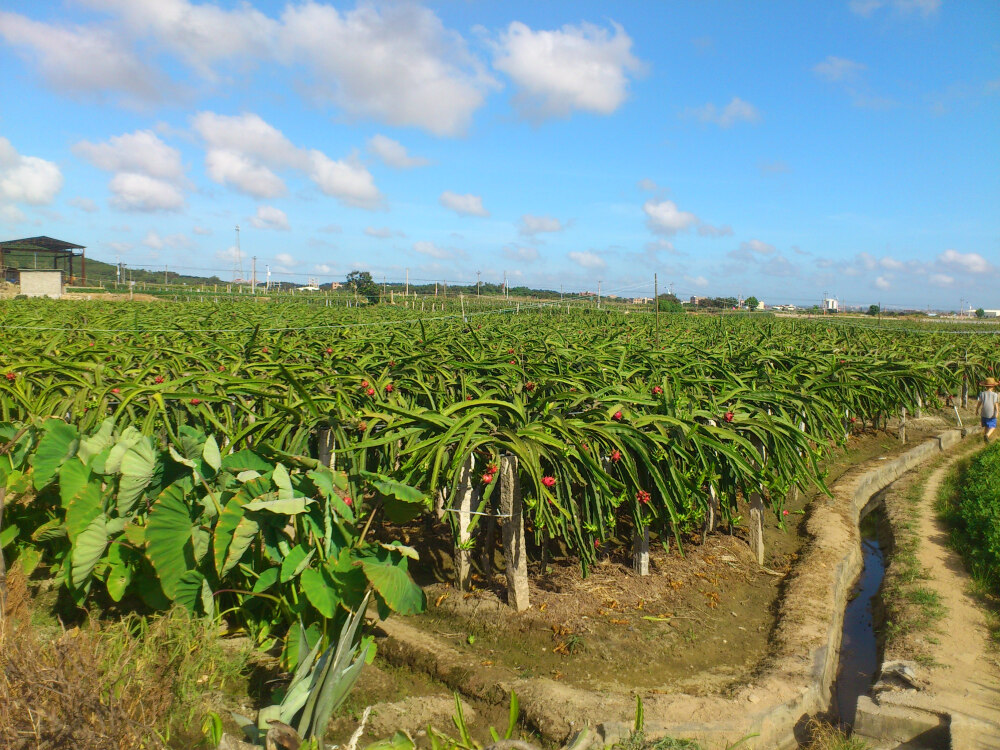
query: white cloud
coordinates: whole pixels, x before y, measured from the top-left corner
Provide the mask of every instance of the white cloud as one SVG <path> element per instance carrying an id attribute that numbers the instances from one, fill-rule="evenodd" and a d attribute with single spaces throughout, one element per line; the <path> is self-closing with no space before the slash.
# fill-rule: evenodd
<path id="1" fill-rule="evenodd" d="M 891 7 L 898 12 L 904 14 L 919 13 L 925 17 L 931 15 L 939 10 L 942 0 L 850 0 L 849 4 L 850 10 L 856 14 L 867 18 L 883 7 Z"/>
<path id="2" fill-rule="evenodd" d="M 946 268 L 950 268 L 960 272 L 978 274 L 988 273 L 992 271 L 992 266 L 985 258 L 977 253 L 961 253 L 953 249 L 947 249 L 937 257 L 938 264 Z"/>
<path id="3" fill-rule="evenodd" d="M 93 213 L 99 211 L 97 204 L 92 199 L 80 196 L 78 196 L 70 200 L 69 199 L 69 204 L 87 213 Z"/>
<path id="4" fill-rule="evenodd" d="M 647 254 L 649 254 L 655 257 L 658 253 L 663 252 L 673 255 L 679 255 L 681 254 L 670 241 L 661 238 L 645 243 L 644 248 Z"/>
<path id="5" fill-rule="evenodd" d="M 257 57 L 267 53 L 278 24 L 248 4 L 239 4 L 236 9 L 229 11 L 208 3 L 196 5 L 185 0 L 160 0 L 141 2 L 134 0 L 81 0 L 85 4 L 97 9 L 113 12 L 133 37 L 152 37 L 156 42 L 195 69 L 203 76 L 211 76 L 213 63 L 236 57 Z"/>
<path id="6" fill-rule="evenodd" d="M 208 174 L 213 181 L 223 185 L 229 185 L 244 193 L 256 198 L 274 198 L 285 194 L 287 190 L 284 180 L 268 168 L 252 160 L 245 155 L 235 151 L 219 149 L 210 149 L 206 154 L 205 161 Z"/>
<path id="7" fill-rule="evenodd" d="M 400 143 L 381 134 L 377 134 L 368 140 L 368 149 L 388 166 L 400 169 L 409 169 L 429 165 L 430 161 L 424 158 L 410 156 L 405 147 Z"/>
<path id="8" fill-rule="evenodd" d="M 220 250 L 215 253 L 215 257 L 217 261 L 224 263 L 232 264 L 239 260 L 244 264 L 246 263 L 246 257 L 240 250 L 238 253 L 236 246 L 232 245 L 223 250 Z"/>
<path id="9" fill-rule="evenodd" d="M 63 176 L 58 166 L 54 163 L 37 157 L 20 155 L 7 138 L 0 137 L 0 202 L 25 203 L 32 205 L 45 205 L 51 203 L 63 186 Z"/>
<path id="10" fill-rule="evenodd" d="M 145 246 L 157 250 L 161 250 L 166 247 L 172 248 L 185 247 L 190 247 L 192 243 L 190 239 L 185 235 L 181 233 L 172 234 L 165 237 L 160 236 L 155 230 L 149 230 L 141 243 Z"/>
<path id="11" fill-rule="evenodd" d="M 769 244 L 757 239 L 753 239 L 741 243 L 740 248 L 746 250 L 763 255 L 769 255 L 775 253 L 776 249 L 773 245 Z"/>
<path id="12" fill-rule="evenodd" d="M 337 224 L 328 224 L 318 228 L 318 231 L 331 234 L 342 233 L 342 227 Z"/>
<path id="13" fill-rule="evenodd" d="M 761 120 L 760 112 L 755 106 L 739 98 L 734 96 L 730 102 L 720 110 L 711 102 L 702 107 L 685 110 L 686 115 L 705 123 L 714 123 L 723 128 L 729 128 L 740 122 L 756 123 Z"/>
<path id="14" fill-rule="evenodd" d="M 286 186 L 283 180 L 271 168 L 288 168 L 307 169 L 309 157 L 294 145 L 279 131 L 254 113 L 246 113 L 235 116 L 225 116 L 210 112 L 199 112 L 192 120 L 192 126 L 205 142 L 207 147 L 205 161 L 209 177 L 218 184 L 229 185 L 255 198 L 272 198 L 285 194 Z"/>
<path id="15" fill-rule="evenodd" d="M 123 172 L 115 175 L 109 183 L 109 188 L 112 193 L 111 203 L 113 207 L 126 211 L 150 212 L 163 210 L 167 211 L 180 209 L 184 205 L 185 197 L 180 188 L 169 182 L 142 174 Z"/>
<path id="16" fill-rule="evenodd" d="M 163 239 L 153 230 L 149 230 L 146 236 L 142 242 L 143 245 L 158 250 L 164 247 Z"/>
<path id="17" fill-rule="evenodd" d="M 105 143 L 93 143 L 83 140 L 72 147 L 73 153 L 100 169 L 111 172 L 133 172 L 167 180 L 177 181 L 183 178 L 184 170 L 179 151 L 162 141 L 156 134 L 149 130 L 141 130 L 136 132 L 112 137 Z"/>
<path id="18" fill-rule="evenodd" d="M 440 204 L 444 207 L 454 211 L 460 215 L 486 217 L 490 215 L 483 205 L 481 196 L 470 194 L 459 194 L 449 191 L 444 191 L 441 195 L 439 199 Z"/>
<path id="19" fill-rule="evenodd" d="M 579 26 L 567 25 L 556 31 L 534 31 L 522 22 L 512 22 L 496 43 L 495 68 L 507 74 L 520 89 L 513 102 L 523 115 L 533 118 L 569 116 L 574 109 L 607 115 L 618 109 L 626 98 L 628 91 L 628 74 L 641 72 L 643 65 L 631 52 L 632 40 L 620 25 L 613 23 L 613 36 L 607 29 L 588 23 Z"/>
<path id="20" fill-rule="evenodd" d="M 814 73 L 825 80 L 832 82 L 841 82 L 854 80 L 867 69 L 866 65 L 852 60 L 830 55 L 822 62 L 815 65 L 812 69 Z"/>
<path id="21" fill-rule="evenodd" d="M 718 227 L 702 222 L 699 222 L 697 231 L 700 236 L 704 236 L 716 238 L 719 237 L 730 236 L 733 234 L 733 230 L 731 226 L 725 225 Z"/>
<path id="22" fill-rule="evenodd" d="M 371 237 L 381 239 L 386 239 L 393 236 L 393 231 L 387 227 L 377 228 L 369 226 L 364 229 L 364 234 Z"/>
<path id="23" fill-rule="evenodd" d="M 884 290 L 889 289 L 891 286 L 890 280 L 885 276 L 878 276 L 874 281 L 874 285 L 878 288 Z"/>
<path id="24" fill-rule="evenodd" d="M 697 287 L 707 287 L 709 283 L 708 279 L 703 276 L 691 276 L 685 275 L 684 278 L 685 281 L 690 284 Z"/>
<path id="25" fill-rule="evenodd" d="M 369 171 L 353 157 L 347 160 L 334 160 L 317 150 L 297 147 L 278 130 L 254 113 L 246 113 L 236 116 L 225 116 L 210 112 L 200 112 L 193 118 L 192 125 L 207 145 L 206 165 L 209 176 L 217 183 L 229 185 L 256 198 L 273 198 L 287 193 L 285 181 L 275 170 L 294 170 L 307 175 L 322 192 L 351 206 L 370 209 L 380 205 L 382 198 Z"/>
<path id="26" fill-rule="evenodd" d="M 565 229 L 567 225 L 562 223 L 559 219 L 549 216 L 538 216 L 526 214 L 521 216 L 519 231 L 521 235 L 532 237 L 541 233 L 552 233 L 561 231 Z"/>
<path id="27" fill-rule="evenodd" d="M 326 274 L 331 274 L 335 271 L 334 267 L 328 264 L 317 264 L 313 266 L 313 271 L 317 273 Z"/>
<path id="28" fill-rule="evenodd" d="M 278 39 L 278 58 L 288 62 L 305 62 L 315 79 L 314 93 L 319 98 L 333 101 L 351 115 L 373 118 L 396 126 L 415 126 L 444 137 L 465 132 L 475 110 L 482 105 L 487 90 L 496 84 L 469 51 L 462 36 L 445 28 L 435 12 L 414 4 L 362 5 L 342 13 L 332 6 L 311 2 L 285 7 Z"/>
<path id="29" fill-rule="evenodd" d="M 278 253 L 274 258 L 277 263 L 285 267 L 295 267 L 299 263 L 291 254 L 282 252 L 284 253 Z"/>
<path id="30" fill-rule="evenodd" d="M 905 269 L 905 264 L 898 260 L 887 256 L 880 259 L 879 263 L 882 268 L 893 271 L 899 271 Z"/>
<path id="31" fill-rule="evenodd" d="M 259 229 L 263 229 L 290 230 L 290 226 L 285 212 L 275 207 L 266 205 L 262 205 L 257 207 L 256 215 L 250 218 L 251 225 Z"/>
<path id="32" fill-rule="evenodd" d="M 699 218 L 692 213 L 679 210 L 677 206 L 673 201 L 667 200 L 659 201 L 649 200 L 644 204 L 643 209 L 647 216 L 647 225 L 651 231 L 658 234 L 673 235 L 699 223 Z"/>
<path id="33" fill-rule="evenodd" d="M 568 258 L 584 268 L 593 270 L 605 268 L 607 264 L 601 256 L 592 251 L 572 251 L 567 254 Z"/>
<path id="34" fill-rule="evenodd" d="M 817 76 L 840 87 L 850 98 L 853 106 L 860 108 L 876 110 L 885 110 L 896 106 L 897 102 L 890 98 L 882 96 L 872 91 L 870 86 L 865 79 L 865 73 L 867 66 L 861 63 L 847 59 L 829 55 L 824 61 L 814 66 L 812 70 Z"/>
<path id="35" fill-rule="evenodd" d="M 532 263 L 538 260 L 539 254 L 537 249 L 529 247 L 514 245 L 508 245 L 503 248 L 503 252 L 504 256 L 516 262 L 525 263 Z"/>
<path id="36" fill-rule="evenodd" d="M 151 131 L 145 130 L 111 137 L 106 143 L 79 142 L 72 147 L 74 153 L 100 169 L 115 173 L 109 183 L 112 206 L 122 210 L 144 212 L 179 209 L 185 202 L 183 189 L 186 184 L 180 152 L 167 144 Z"/>
<path id="37" fill-rule="evenodd" d="M 638 181 L 637 186 L 640 190 L 648 192 L 656 192 L 662 189 L 660 185 L 650 178 L 643 178 Z"/>
<path id="38" fill-rule="evenodd" d="M 438 259 L 446 259 L 451 257 L 451 253 L 447 250 L 438 246 L 431 242 L 427 241 L 418 241 L 413 244 L 413 250 L 418 253 Z"/>
<path id="39" fill-rule="evenodd" d="M 304 168 L 308 160 L 307 155 L 297 148 L 278 130 L 254 113 L 229 116 L 203 111 L 192 117 L 192 126 L 210 149 L 222 149 L 237 152 L 272 167 L 291 167 Z"/>
<path id="40" fill-rule="evenodd" d="M 213 234 L 212 229 L 200 226 L 195 226 L 192 230 L 194 234 L 205 236 L 209 236 Z"/>
<path id="41" fill-rule="evenodd" d="M 0 217 L 5 223 L 12 224 L 22 223 L 27 220 L 27 216 L 17 207 L 13 205 L 0 205 Z"/>
<path id="42" fill-rule="evenodd" d="M 310 152 L 312 162 L 309 175 L 323 194 L 336 198 L 347 205 L 359 208 L 374 209 L 382 203 L 382 196 L 375 185 L 373 176 L 365 167 L 353 160 L 344 161 L 331 159 L 317 149 Z"/>
<path id="43" fill-rule="evenodd" d="M 36 21 L 15 13 L 0 12 L 0 36 L 11 46 L 19 48 L 49 86 L 59 91 L 73 95 L 99 95 L 109 92 L 123 92 L 131 102 L 154 102 L 160 100 L 164 91 L 168 89 L 161 75 L 138 58 L 130 49 L 130 44 L 110 27 L 54 25 Z"/>
<path id="44" fill-rule="evenodd" d="M 930 275 L 928 278 L 929 282 L 937 286 L 948 287 L 952 286 L 955 282 L 955 277 L 946 274 L 936 273 Z"/>

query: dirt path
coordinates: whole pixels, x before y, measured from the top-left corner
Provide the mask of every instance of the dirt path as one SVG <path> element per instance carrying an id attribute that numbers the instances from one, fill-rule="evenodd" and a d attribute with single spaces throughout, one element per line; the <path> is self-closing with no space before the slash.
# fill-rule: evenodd
<path id="1" fill-rule="evenodd" d="M 925 484 L 919 508 L 919 533 L 922 540 L 918 553 L 920 564 L 930 573 L 927 586 L 937 591 L 948 612 L 942 624 L 940 641 L 932 646 L 931 654 L 938 665 L 929 672 L 931 698 L 936 709 L 970 717 L 975 723 L 982 722 L 993 725 L 995 733 L 984 727 L 987 733 L 977 739 L 993 743 L 978 746 L 985 748 L 1000 748 L 1000 653 L 990 647 L 985 615 L 968 592 L 970 581 L 960 557 L 948 544 L 949 533 L 943 521 L 938 518 L 934 508 L 940 485 L 946 472 L 962 454 L 958 454 L 931 474 Z M 986 739 L 992 733 L 992 740 Z"/>

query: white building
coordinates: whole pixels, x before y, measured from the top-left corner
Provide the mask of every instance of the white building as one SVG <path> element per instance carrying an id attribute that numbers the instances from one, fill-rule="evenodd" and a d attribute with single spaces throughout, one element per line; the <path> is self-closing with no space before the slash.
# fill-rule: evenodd
<path id="1" fill-rule="evenodd" d="M 833 298 L 824 298 L 822 307 L 825 312 L 837 312 L 839 307 L 838 300 Z"/>

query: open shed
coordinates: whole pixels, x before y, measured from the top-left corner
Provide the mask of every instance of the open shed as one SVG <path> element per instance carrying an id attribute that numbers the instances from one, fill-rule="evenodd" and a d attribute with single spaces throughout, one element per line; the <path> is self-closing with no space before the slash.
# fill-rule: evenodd
<path id="1" fill-rule="evenodd" d="M 61 270 L 66 283 L 72 283 L 79 279 L 86 280 L 85 247 L 46 236 L 40 236 L 0 242 L 0 280 L 17 274 L 9 273 L 11 269 L 22 270 Z"/>

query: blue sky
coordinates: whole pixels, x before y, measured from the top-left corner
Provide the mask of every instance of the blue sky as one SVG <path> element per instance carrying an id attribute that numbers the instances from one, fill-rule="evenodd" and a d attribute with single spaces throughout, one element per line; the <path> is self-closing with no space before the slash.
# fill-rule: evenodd
<path id="1" fill-rule="evenodd" d="M 239 224 L 242 253 L 277 278 L 339 280 L 355 268 L 394 280 L 482 280 L 555 288 L 651 295 L 653 275 L 681 296 L 754 294 L 770 303 L 812 304 L 826 290 L 848 304 L 956 308 L 960 301 L 1000 309 L 1000 6 L 993 0 L 832 0 L 825 2 L 438 2 L 434 3 L 198 2 L 191 0 L 8 0 L 0 16 L 0 234 L 7 238 L 46 234 L 85 245 L 93 258 L 232 278 L 235 225 Z"/>

